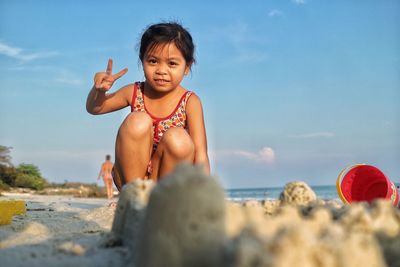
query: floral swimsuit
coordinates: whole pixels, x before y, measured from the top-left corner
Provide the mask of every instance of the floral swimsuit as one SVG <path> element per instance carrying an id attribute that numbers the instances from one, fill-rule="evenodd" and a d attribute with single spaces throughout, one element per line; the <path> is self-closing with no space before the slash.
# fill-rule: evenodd
<path id="1" fill-rule="evenodd" d="M 144 86 L 144 82 L 135 82 L 133 95 L 131 103 L 131 112 L 145 112 L 152 118 L 153 122 L 153 148 L 152 155 L 156 150 L 159 143 L 163 135 L 168 129 L 176 127 L 187 128 L 186 117 L 186 105 L 189 98 L 194 93 L 190 91 L 187 91 L 182 95 L 180 100 L 175 108 L 171 114 L 167 117 L 159 118 L 151 114 L 146 108 L 143 94 Z M 148 172 L 146 176 L 150 176 L 152 169 L 150 160 L 148 167 Z"/>

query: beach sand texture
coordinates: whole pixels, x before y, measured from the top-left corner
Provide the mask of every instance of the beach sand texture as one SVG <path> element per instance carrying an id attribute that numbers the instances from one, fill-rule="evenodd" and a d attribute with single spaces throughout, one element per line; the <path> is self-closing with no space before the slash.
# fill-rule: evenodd
<path id="1" fill-rule="evenodd" d="M 216 180 L 205 175 L 199 169 L 181 164 L 174 173 L 156 185 L 148 181 L 138 180 L 124 187 L 120 195 L 116 209 L 108 207 L 108 201 L 101 199 L 80 199 L 62 196 L 8 195 L 0 198 L 24 199 L 27 203 L 27 214 L 14 216 L 12 224 L 0 227 L 0 261 L 2 266 L 141 266 L 145 267 L 162 266 L 211 266 L 244 267 L 250 266 L 271 267 L 315 266 L 337 267 L 360 266 L 400 266 L 400 213 L 388 201 L 378 200 L 371 205 L 360 203 L 344 206 L 334 201 L 319 200 L 308 186 L 301 182 L 294 182 L 287 185 L 279 200 L 253 201 L 238 203 L 227 201 L 223 191 Z"/>

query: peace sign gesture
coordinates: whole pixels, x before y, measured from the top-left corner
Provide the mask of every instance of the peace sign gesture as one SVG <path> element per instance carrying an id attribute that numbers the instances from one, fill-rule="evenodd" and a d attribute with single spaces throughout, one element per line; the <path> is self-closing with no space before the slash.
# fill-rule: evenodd
<path id="1" fill-rule="evenodd" d="M 102 91 L 108 91 L 112 86 L 115 81 L 124 75 L 128 72 L 128 69 L 126 68 L 117 73 L 113 75 L 112 74 L 112 68 L 113 62 L 111 58 L 110 60 L 109 58 L 106 72 L 99 72 L 95 74 L 94 81 L 94 85 L 97 90 Z"/>

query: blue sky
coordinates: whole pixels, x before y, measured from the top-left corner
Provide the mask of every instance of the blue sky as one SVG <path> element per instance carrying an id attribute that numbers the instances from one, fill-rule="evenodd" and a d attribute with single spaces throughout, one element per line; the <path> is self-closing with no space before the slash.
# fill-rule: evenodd
<path id="1" fill-rule="evenodd" d="M 128 67 L 130 71 L 115 84 L 114 89 L 143 78 L 136 47 L 142 31 L 147 25 L 164 20 L 177 20 L 190 30 L 195 41 L 197 63 L 182 85 L 193 90 L 201 97 L 204 107 L 212 171 L 226 188 L 280 186 L 289 181 L 302 180 L 314 185 L 334 184 L 341 170 L 351 164 L 366 163 L 376 166 L 394 181 L 400 182 L 400 2 L 376 0 L 354 1 L 350 0 L 324 1 L 310 0 L 246 1 L 95 1 L 21 1 L 1 0 L 0 6 L 0 144 L 12 147 L 13 164 L 32 163 L 37 165 L 48 180 L 57 182 L 70 181 L 95 182 L 99 166 L 107 153 L 114 155 L 114 143 L 118 128 L 129 109 L 101 116 L 89 115 L 85 109 L 86 96 L 92 85 L 94 72 L 105 70 L 108 58 L 113 58 L 115 71 Z"/>

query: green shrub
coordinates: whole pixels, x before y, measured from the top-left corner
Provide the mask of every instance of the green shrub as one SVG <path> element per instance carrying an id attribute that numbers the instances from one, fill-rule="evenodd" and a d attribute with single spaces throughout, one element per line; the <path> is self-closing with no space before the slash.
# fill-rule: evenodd
<path id="1" fill-rule="evenodd" d="M 18 175 L 15 181 L 15 186 L 19 187 L 35 189 L 36 190 L 41 190 L 45 188 L 47 184 L 47 181 L 41 177 L 38 177 L 26 174 L 22 174 Z"/>
<path id="2" fill-rule="evenodd" d="M 47 181 L 43 178 L 38 167 L 32 164 L 26 164 L 22 163 L 16 167 L 13 166 L 10 161 L 11 157 L 9 155 L 10 149 L 12 148 L 0 145 L 0 189 L 7 189 L 10 187 L 22 187 L 34 189 L 41 190 L 48 185 Z"/>
<path id="3" fill-rule="evenodd" d="M 19 187 L 35 189 L 36 190 L 41 190 L 47 186 L 48 184 L 46 180 L 42 177 L 40 171 L 38 167 L 32 164 L 23 164 L 25 163 L 18 165 L 16 169 L 17 175 L 17 176 L 15 180 L 15 186 Z"/>
<path id="4" fill-rule="evenodd" d="M 23 163 L 19 165 L 18 165 L 16 169 L 18 174 L 25 174 L 34 177 L 42 177 L 40 171 L 38 167 L 32 164 L 27 164 Z"/>

